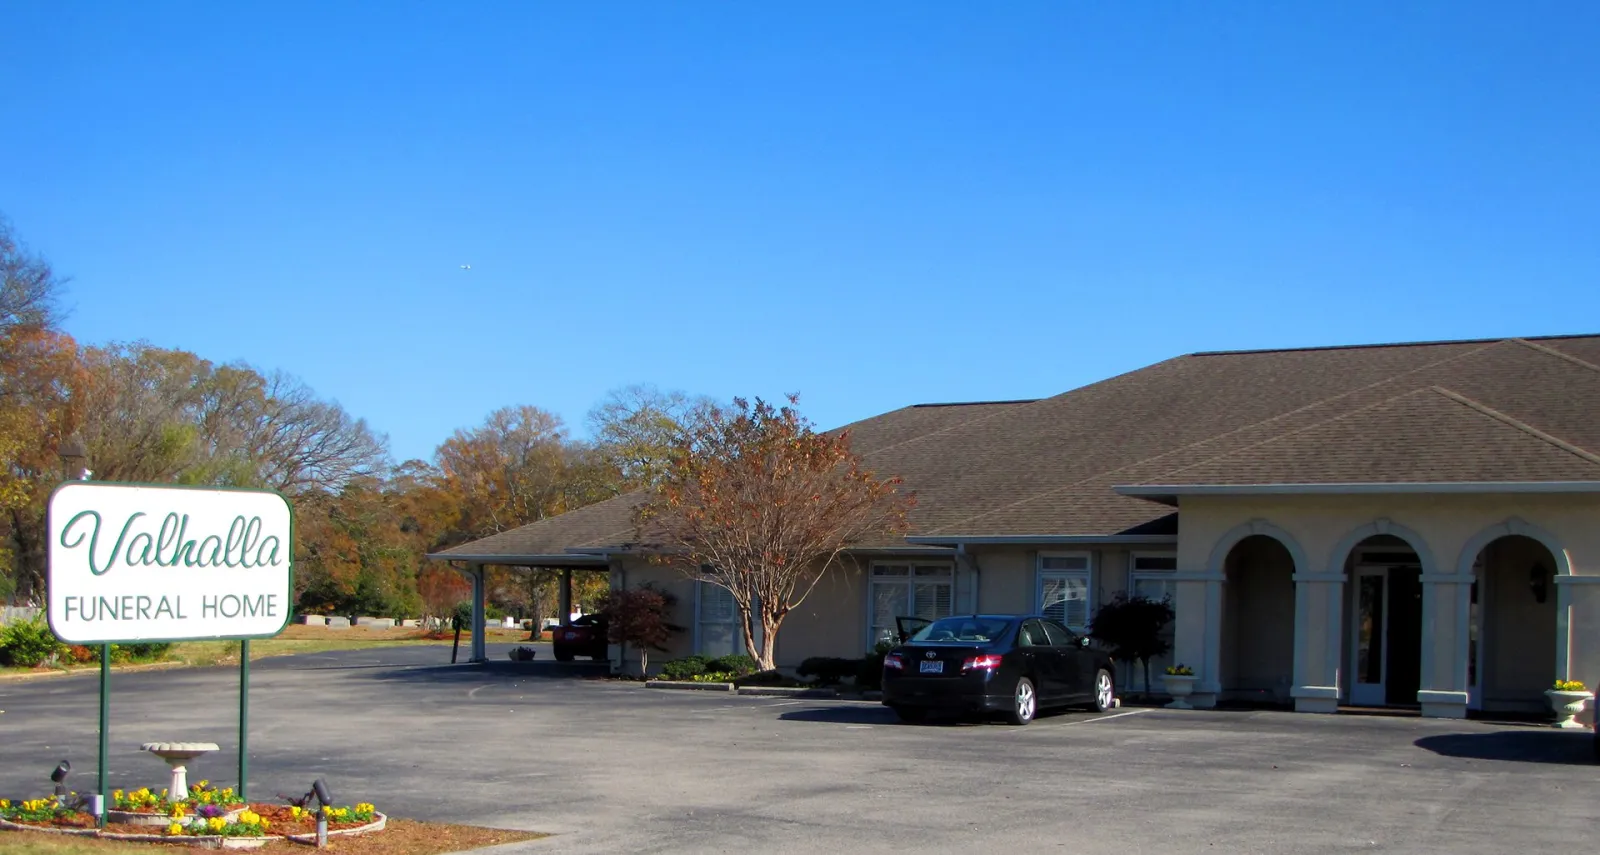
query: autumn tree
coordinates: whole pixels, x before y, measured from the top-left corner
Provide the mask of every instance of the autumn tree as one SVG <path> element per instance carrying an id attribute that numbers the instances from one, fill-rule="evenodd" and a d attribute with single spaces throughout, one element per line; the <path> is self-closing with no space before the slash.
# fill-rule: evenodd
<path id="1" fill-rule="evenodd" d="M 611 592 L 604 610 L 607 617 L 608 642 L 632 645 L 638 653 L 641 674 L 647 674 L 650 650 L 665 650 L 664 645 L 673 633 L 680 629 L 669 622 L 668 615 L 675 601 L 671 594 L 648 586 Z"/>
<path id="2" fill-rule="evenodd" d="M 458 604 L 471 598 L 472 588 L 471 583 L 461 574 L 449 567 L 436 565 L 424 569 L 418 576 L 418 588 L 423 607 L 429 616 L 442 617 L 452 614 Z"/>
<path id="3" fill-rule="evenodd" d="M 504 407 L 491 413 L 482 425 L 470 430 L 459 430 L 436 449 L 436 462 L 443 485 L 457 496 L 462 513 L 457 524 L 464 539 L 488 536 L 560 513 L 569 507 L 565 475 L 568 467 L 567 433 L 560 417 L 535 406 Z"/>
<path id="4" fill-rule="evenodd" d="M 762 400 L 735 399 L 730 409 L 714 408 L 675 444 L 669 468 L 636 513 L 637 540 L 659 560 L 680 567 L 689 577 L 729 589 L 739 611 L 745 647 L 763 670 L 773 668 L 776 637 L 785 617 L 805 600 L 822 576 L 848 560 L 852 545 L 905 532 L 914 497 L 900 491 L 898 477 L 882 478 L 863 468 L 859 456 L 850 451 L 849 432 L 818 433 L 795 407 L 797 399 L 790 395 L 787 406 L 776 407 Z"/>
<path id="5" fill-rule="evenodd" d="M 636 384 L 611 390 L 587 415 L 597 457 L 617 476 L 610 492 L 615 494 L 651 485 L 659 481 L 670 468 L 673 449 L 683 440 L 688 429 L 713 409 L 713 403 L 706 397 L 692 397 L 680 391 L 664 392 L 652 385 Z"/>
<path id="6" fill-rule="evenodd" d="M 64 282 L 46 260 L 31 251 L 16 237 L 10 221 L 0 215 L 0 536 L 0 598 L 38 599 L 43 593 L 43 508 L 46 497 L 61 476 L 56 449 L 75 428 L 82 409 L 77 392 L 81 389 L 82 377 L 73 340 L 54 328 Z"/>

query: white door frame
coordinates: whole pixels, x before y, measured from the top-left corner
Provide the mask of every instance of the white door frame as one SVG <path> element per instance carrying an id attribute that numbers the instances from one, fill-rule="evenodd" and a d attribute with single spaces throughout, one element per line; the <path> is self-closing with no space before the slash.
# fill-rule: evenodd
<path id="1" fill-rule="evenodd" d="M 1469 676 L 1468 695 L 1468 709 L 1481 710 L 1483 703 L 1483 687 L 1486 665 L 1485 652 L 1488 648 L 1486 641 L 1486 625 L 1488 589 L 1485 576 L 1485 564 L 1477 561 L 1473 569 L 1474 576 L 1473 587 L 1469 589 L 1468 622 L 1469 634 L 1474 623 L 1476 624 L 1476 639 L 1469 638 L 1469 655 L 1475 658 L 1476 667 Z M 1472 590 L 1476 591 L 1476 614 L 1474 622 L 1470 598 Z"/>
<path id="2" fill-rule="evenodd" d="M 1358 564 L 1351 569 L 1351 591 L 1348 627 L 1349 638 L 1350 674 L 1348 703 L 1354 706 L 1387 706 L 1386 689 L 1388 654 L 1391 633 L 1389 629 L 1392 607 L 1389 596 L 1388 574 L 1391 568 L 1387 565 Z M 1360 661 L 1361 579 L 1365 576 L 1373 576 L 1382 580 L 1380 587 L 1382 603 L 1381 649 L 1377 651 L 1381 680 L 1376 683 L 1362 683 L 1359 667 Z"/>

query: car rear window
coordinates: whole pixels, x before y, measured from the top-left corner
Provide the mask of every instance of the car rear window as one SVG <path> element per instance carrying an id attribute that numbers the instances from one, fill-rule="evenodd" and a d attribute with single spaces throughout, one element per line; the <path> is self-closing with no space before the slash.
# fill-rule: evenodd
<path id="1" fill-rule="evenodd" d="M 961 617 L 939 619 L 922 629 L 910 638 L 912 642 L 944 643 L 989 643 L 999 639 L 1014 623 L 1006 619 Z"/>

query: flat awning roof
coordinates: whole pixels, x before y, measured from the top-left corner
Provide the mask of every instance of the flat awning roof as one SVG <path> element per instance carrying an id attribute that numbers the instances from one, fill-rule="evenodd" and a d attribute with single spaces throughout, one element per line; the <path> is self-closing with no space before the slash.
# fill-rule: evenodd
<path id="1" fill-rule="evenodd" d="M 429 560 L 450 561 L 459 561 L 476 564 L 586 569 L 603 569 L 609 565 L 608 557 L 603 555 L 572 553 L 540 554 L 459 554 L 446 552 L 426 555 Z"/>

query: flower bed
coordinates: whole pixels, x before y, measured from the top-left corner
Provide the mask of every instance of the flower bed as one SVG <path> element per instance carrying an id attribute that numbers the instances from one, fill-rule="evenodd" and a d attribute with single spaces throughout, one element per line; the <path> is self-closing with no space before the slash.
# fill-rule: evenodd
<path id="1" fill-rule="evenodd" d="M 41 831 L 130 841 L 179 843 L 217 848 L 251 848 L 273 839 L 298 838 L 315 835 L 317 812 L 291 805 L 238 803 L 230 789 L 212 790 L 201 786 L 200 797 L 171 804 L 147 789 L 113 793 L 112 803 L 141 810 L 109 812 L 106 828 L 98 829 L 95 817 L 85 811 L 59 806 L 55 797 L 20 801 L 0 800 L 0 829 Z M 363 834 L 383 829 L 387 818 L 368 802 L 351 806 L 327 807 L 329 833 L 333 835 Z M 162 806 L 166 814 L 156 812 Z"/>

